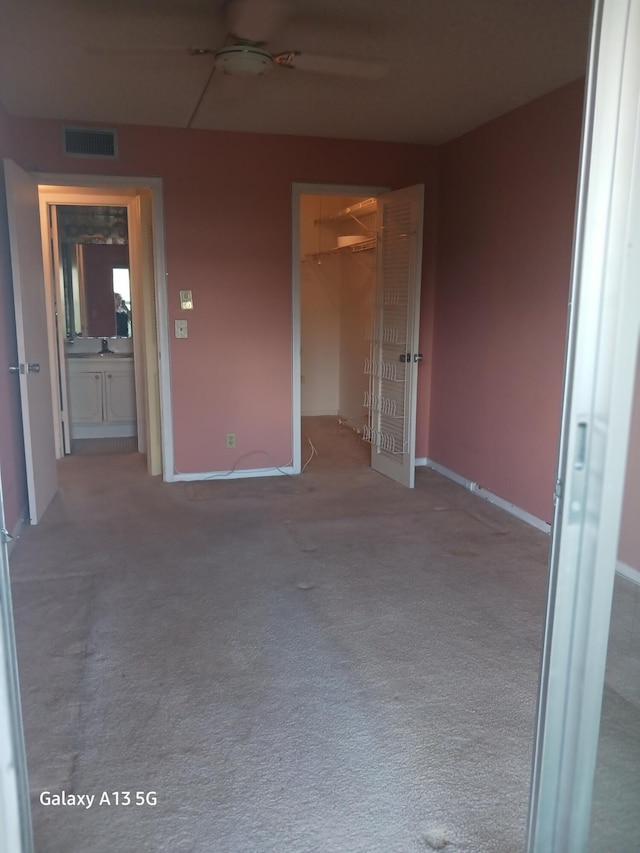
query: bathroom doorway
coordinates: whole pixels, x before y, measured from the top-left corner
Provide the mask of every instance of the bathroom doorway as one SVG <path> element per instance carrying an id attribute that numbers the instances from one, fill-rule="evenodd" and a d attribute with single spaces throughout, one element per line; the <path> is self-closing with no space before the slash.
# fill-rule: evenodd
<path id="1" fill-rule="evenodd" d="M 71 454 L 136 452 L 145 455 L 148 474 L 161 474 L 168 438 L 161 433 L 161 406 L 166 404 L 166 390 L 160 374 L 160 336 L 157 312 L 165 309 L 163 292 L 158 299 L 156 283 L 163 260 L 161 238 L 153 239 L 160 230 L 156 222 L 159 205 L 154 202 L 155 187 L 123 186 L 73 186 L 52 183 L 39 184 L 40 211 L 49 330 L 49 344 L 57 458 Z"/>
<path id="2" fill-rule="evenodd" d="M 58 314 L 62 316 L 64 359 L 59 361 L 59 374 L 64 366 L 68 408 L 62 421 L 65 452 L 78 455 L 93 454 L 133 453 L 137 451 L 136 396 L 128 222 L 126 206 L 51 204 L 48 212 L 52 228 L 52 259 L 55 280 L 59 285 L 54 294 Z"/>

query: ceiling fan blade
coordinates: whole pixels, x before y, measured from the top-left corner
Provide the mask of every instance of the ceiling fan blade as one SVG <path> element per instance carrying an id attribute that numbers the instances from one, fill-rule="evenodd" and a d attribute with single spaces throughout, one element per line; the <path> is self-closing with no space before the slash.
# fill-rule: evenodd
<path id="1" fill-rule="evenodd" d="M 164 47 L 142 48 L 91 48 L 86 51 L 91 55 L 98 56 L 169 56 L 174 55 L 207 56 L 215 53 L 215 48 L 205 47 L 201 46 L 187 47 Z"/>
<path id="2" fill-rule="evenodd" d="M 300 52 L 291 52 L 277 55 L 274 59 L 277 64 L 299 70 L 339 76 L 344 76 L 370 80 L 376 80 L 385 76 L 389 69 L 388 63 L 372 61 L 319 55 Z"/>
<path id="3" fill-rule="evenodd" d="M 266 43 L 274 36 L 285 20 L 286 4 L 281 0 L 229 0 L 226 6 L 227 23 L 229 32 L 239 40 L 258 45 Z"/>

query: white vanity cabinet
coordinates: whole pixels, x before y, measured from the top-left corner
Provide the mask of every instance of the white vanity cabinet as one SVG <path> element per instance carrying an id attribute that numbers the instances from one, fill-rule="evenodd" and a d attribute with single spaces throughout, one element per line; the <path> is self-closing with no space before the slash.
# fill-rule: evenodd
<path id="1" fill-rule="evenodd" d="M 98 438 L 131 436 L 136 435 L 136 406 L 133 358 L 96 357 L 92 358 L 71 358 L 67 359 L 68 371 L 68 383 L 72 438 Z"/>

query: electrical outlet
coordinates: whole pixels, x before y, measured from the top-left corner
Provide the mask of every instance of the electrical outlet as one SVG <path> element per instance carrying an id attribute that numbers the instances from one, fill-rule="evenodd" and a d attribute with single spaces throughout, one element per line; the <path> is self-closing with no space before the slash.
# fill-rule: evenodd
<path id="1" fill-rule="evenodd" d="M 226 433 L 226 448 L 236 448 L 236 433 Z"/>

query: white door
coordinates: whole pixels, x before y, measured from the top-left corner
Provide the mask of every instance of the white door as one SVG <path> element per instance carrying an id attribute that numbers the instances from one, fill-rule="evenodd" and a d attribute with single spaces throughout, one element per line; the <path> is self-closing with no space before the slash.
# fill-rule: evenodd
<path id="1" fill-rule="evenodd" d="M 2 493 L 2 485 L 0 476 L 0 850 L 18 853 L 33 853 L 33 843 L 31 826 L 30 805 L 18 678 L 17 659 L 14 634 L 8 561 Z"/>
<path id="2" fill-rule="evenodd" d="M 4 161 L 17 339 L 18 364 L 9 366 L 18 374 L 20 385 L 30 521 L 33 525 L 38 522 L 57 491 L 56 459 L 48 347 L 48 338 L 38 192 L 37 183 L 11 160 Z"/>
<path id="3" fill-rule="evenodd" d="M 620 695 L 611 706 L 606 697 L 617 692 L 618 682 L 605 692 L 608 649 L 619 560 L 640 560 L 632 543 L 627 557 L 620 542 L 626 484 L 632 496 L 637 484 L 629 441 L 640 340 L 640 101 L 640 0 L 596 0 L 594 6 L 573 259 L 560 447 L 547 593 L 546 621 L 539 688 L 527 849 L 531 853 L 581 853 L 588 850 L 639 850 L 637 794 L 625 792 L 637 792 L 638 711 L 633 699 Z M 613 661 L 624 661 L 624 675 L 617 680 L 637 687 L 637 602 L 624 626 L 619 622 L 612 637 Z M 630 498 L 627 534 L 638 527 L 638 508 Z M 599 779 L 607 781 L 593 797 L 597 765 L 607 770 Z M 634 592 L 618 591 L 634 607 Z M 599 743 L 601 719 L 609 736 Z"/>
<path id="4" fill-rule="evenodd" d="M 370 424 L 365 435 L 371 442 L 371 465 L 373 469 L 410 488 L 414 487 L 417 375 L 421 358 L 418 347 L 424 193 L 422 184 L 378 196 L 378 224 L 376 305 L 371 356 L 366 366 L 371 377 L 369 401 L 371 410 Z"/>

